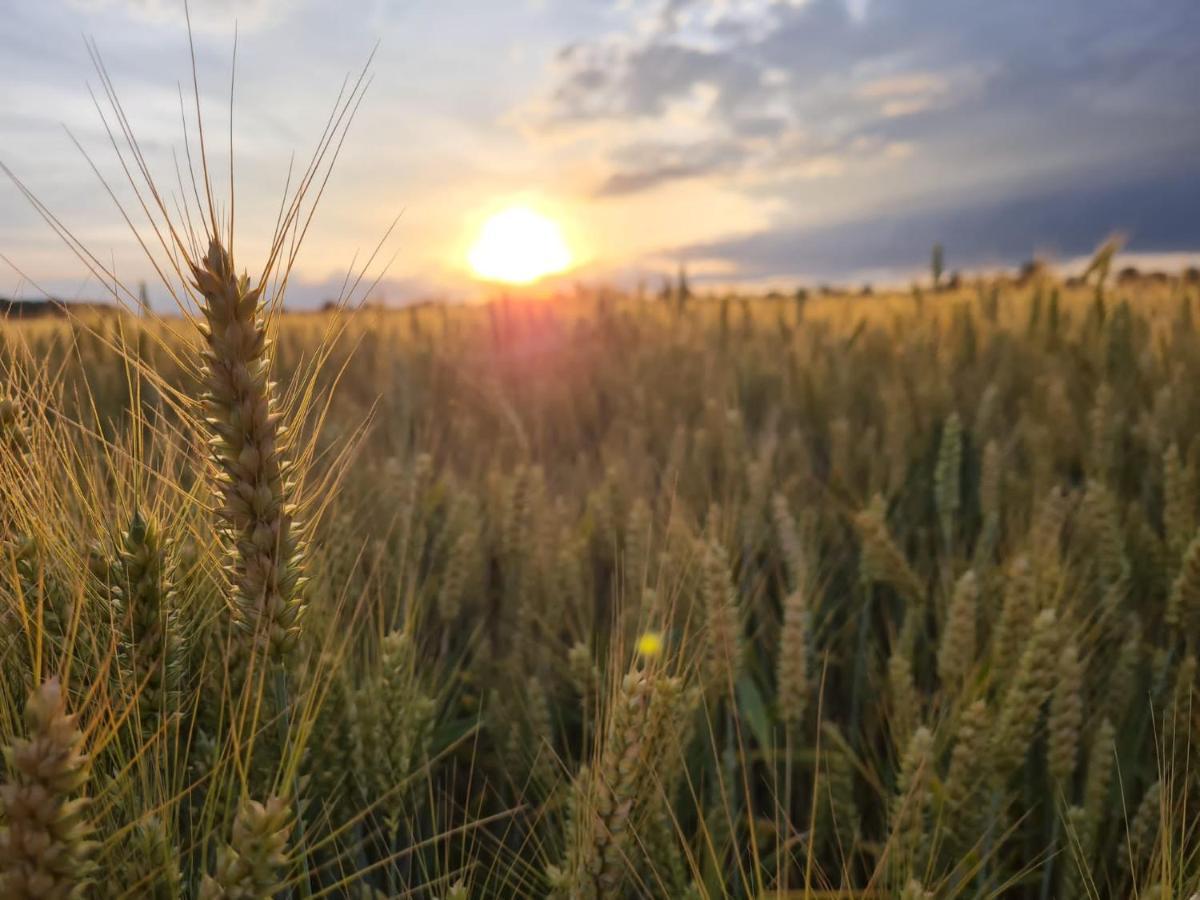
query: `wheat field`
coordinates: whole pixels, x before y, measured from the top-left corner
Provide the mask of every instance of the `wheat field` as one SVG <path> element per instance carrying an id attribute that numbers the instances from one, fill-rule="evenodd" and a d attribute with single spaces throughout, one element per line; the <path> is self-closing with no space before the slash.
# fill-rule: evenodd
<path id="1" fill-rule="evenodd" d="M 125 205 L 105 183 L 178 310 L 155 313 L 5 166 L 4 172 L 115 304 L 0 321 L 0 898 L 249 900 L 321 898 L 661 898 L 665 900 L 885 898 L 1195 898 L 1200 890 L 1197 666 L 1200 602 L 1200 277 L 1117 271 L 1117 242 L 1103 244 L 1082 277 L 1031 264 L 1017 276 L 943 277 L 940 246 L 928 277 L 906 290 L 697 293 L 681 278 L 655 295 L 592 286 L 546 299 L 516 291 L 483 303 L 390 309 L 351 301 L 366 276 L 348 279 L 340 302 L 321 312 L 283 311 L 286 285 L 367 79 L 348 80 L 308 167 L 294 172 L 263 259 L 242 259 L 232 194 L 210 179 L 198 93 L 190 188 L 159 189 L 94 46 L 105 126 L 128 182 Z"/>
<path id="2" fill-rule="evenodd" d="M 1185 279 L 1113 278 L 1103 253 L 1087 278 L 1064 281 L 1050 271 L 872 296 L 702 296 L 678 289 L 650 298 L 587 290 L 553 303 L 508 298 L 477 306 L 279 314 L 215 242 L 190 271 L 201 311 L 193 320 L 96 313 L 3 323 L 0 524 L 3 532 L 0 881 L 3 897 L 687 897 L 1190 897 L 1200 884 L 1194 763 L 1200 583 L 1197 285 Z"/>

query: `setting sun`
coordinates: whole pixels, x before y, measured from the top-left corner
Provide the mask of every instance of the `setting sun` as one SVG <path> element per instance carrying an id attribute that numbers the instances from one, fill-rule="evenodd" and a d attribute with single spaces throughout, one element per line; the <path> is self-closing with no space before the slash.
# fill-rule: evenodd
<path id="1" fill-rule="evenodd" d="M 558 224 L 545 216 L 527 207 L 513 206 L 494 214 L 485 221 L 467 257 L 472 271 L 481 279 L 512 284 L 529 284 L 543 277 L 564 271 L 571 265 L 572 257 Z"/>

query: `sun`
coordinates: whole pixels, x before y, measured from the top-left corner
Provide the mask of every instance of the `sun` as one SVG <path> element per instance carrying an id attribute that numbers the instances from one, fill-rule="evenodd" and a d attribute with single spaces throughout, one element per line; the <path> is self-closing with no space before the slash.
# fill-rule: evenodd
<path id="1" fill-rule="evenodd" d="M 553 220 L 527 207 L 512 206 L 490 216 L 483 224 L 468 254 L 468 261 L 472 270 L 480 279 L 517 285 L 529 284 L 539 279 L 568 269 L 572 262 L 572 256 L 560 228 Z"/>

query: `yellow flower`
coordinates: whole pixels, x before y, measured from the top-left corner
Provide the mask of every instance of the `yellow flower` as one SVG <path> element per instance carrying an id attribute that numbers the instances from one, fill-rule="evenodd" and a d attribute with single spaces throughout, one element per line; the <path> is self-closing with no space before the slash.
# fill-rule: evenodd
<path id="1" fill-rule="evenodd" d="M 663 646 L 663 642 L 662 635 L 658 632 L 651 631 L 643 633 L 639 638 L 636 647 L 638 654 L 643 657 L 650 658 L 656 657 L 662 652 Z"/>

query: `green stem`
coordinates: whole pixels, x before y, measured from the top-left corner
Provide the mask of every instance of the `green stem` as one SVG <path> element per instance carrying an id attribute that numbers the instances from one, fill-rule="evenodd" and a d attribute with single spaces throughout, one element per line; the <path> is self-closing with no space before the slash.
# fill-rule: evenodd
<path id="1" fill-rule="evenodd" d="M 299 896 L 305 900 L 311 897 L 311 874 L 309 869 L 302 799 L 296 785 L 292 785 L 291 789 L 297 825 L 297 846 L 302 875 L 299 885 Z M 286 748 L 290 739 L 291 711 L 286 671 L 281 667 L 276 667 L 273 677 L 275 699 L 280 711 L 280 749 Z"/>
<path id="2" fill-rule="evenodd" d="M 865 690 L 866 662 L 870 625 L 872 589 L 869 583 L 864 582 L 864 600 L 859 618 L 857 640 L 857 647 L 855 655 L 848 738 L 853 741 L 857 738 L 859 721 L 861 712 L 861 698 Z"/>
<path id="3" fill-rule="evenodd" d="M 1051 900 L 1051 893 L 1053 885 L 1054 861 L 1054 853 L 1058 847 L 1060 827 L 1061 827 L 1060 816 L 1056 813 L 1052 818 L 1049 848 L 1050 852 L 1044 868 L 1041 889 L 1041 900 Z"/>

